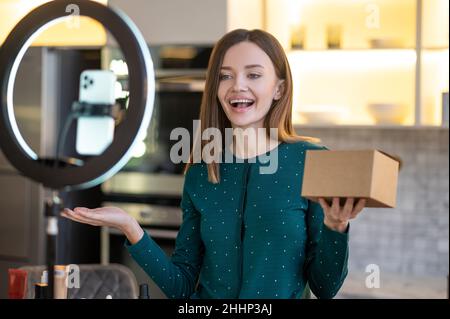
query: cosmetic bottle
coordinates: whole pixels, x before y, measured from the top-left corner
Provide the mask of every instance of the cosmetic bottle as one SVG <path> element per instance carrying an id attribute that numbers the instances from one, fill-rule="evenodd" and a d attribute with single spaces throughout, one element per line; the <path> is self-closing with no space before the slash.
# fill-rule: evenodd
<path id="1" fill-rule="evenodd" d="M 27 278 L 28 274 L 26 271 L 18 269 L 8 269 L 9 282 L 8 289 L 8 298 L 11 299 L 25 299 L 26 297 L 27 285 Z"/>
<path id="2" fill-rule="evenodd" d="M 43 283 L 36 283 L 34 286 L 35 290 L 35 294 L 34 299 L 48 299 L 48 285 Z"/>
<path id="3" fill-rule="evenodd" d="M 141 284 L 139 287 L 139 294 L 138 299 L 150 299 L 148 291 L 148 285 L 146 284 Z"/>
<path id="4" fill-rule="evenodd" d="M 48 299 L 49 295 L 48 290 L 48 273 L 45 269 L 42 274 L 41 277 L 40 282 L 35 284 L 34 287 L 35 296 L 33 297 L 36 299 Z"/>
<path id="5" fill-rule="evenodd" d="M 55 273 L 54 271 L 55 279 L 55 291 L 54 295 L 55 299 L 67 299 L 67 275 L 66 266 L 60 265 L 55 265 Z"/>

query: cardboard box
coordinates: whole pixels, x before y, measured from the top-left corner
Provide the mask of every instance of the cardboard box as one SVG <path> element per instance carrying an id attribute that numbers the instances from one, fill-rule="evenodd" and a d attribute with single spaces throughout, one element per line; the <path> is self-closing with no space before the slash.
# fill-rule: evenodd
<path id="1" fill-rule="evenodd" d="M 330 204 L 333 197 L 339 197 L 342 205 L 347 197 L 352 197 L 356 199 L 363 198 L 367 199 L 366 207 L 396 207 L 396 202 L 397 186 L 400 161 L 396 158 L 383 152 L 376 150 L 311 150 L 306 152 L 305 169 L 303 180 L 301 196 L 317 202 L 319 197 L 325 198 Z"/>

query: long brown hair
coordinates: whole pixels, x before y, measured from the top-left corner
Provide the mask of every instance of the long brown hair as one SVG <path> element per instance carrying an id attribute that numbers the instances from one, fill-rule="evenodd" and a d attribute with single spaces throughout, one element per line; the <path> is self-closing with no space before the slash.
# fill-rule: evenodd
<path id="1" fill-rule="evenodd" d="M 225 54 L 229 48 L 241 42 L 246 41 L 254 43 L 268 55 L 274 66 L 276 74 L 279 79 L 284 80 L 284 84 L 281 98 L 274 101 L 264 120 L 264 126 L 266 130 L 267 137 L 270 138 L 270 128 L 278 128 L 278 140 L 283 142 L 292 143 L 298 141 L 318 142 L 320 140 L 315 138 L 297 135 L 292 125 L 292 97 L 293 93 L 292 76 L 287 58 L 282 47 L 276 38 L 269 33 L 258 29 L 253 30 L 237 29 L 226 34 L 216 43 L 210 57 L 206 77 L 206 82 L 200 109 L 200 131 L 195 133 L 194 142 L 194 149 L 199 146 L 195 144 L 200 142 L 200 154 L 202 154 L 203 148 L 210 141 L 201 139 L 201 132 L 208 128 L 218 128 L 223 136 L 225 135 L 225 129 L 232 126 L 221 106 L 217 96 L 219 85 L 220 70 L 222 65 Z M 219 163 L 213 162 L 207 164 L 208 176 L 208 181 L 215 183 L 220 183 L 220 174 Z M 189 160 L 184 169 L 184 175 L 193 163 L 193 157 L 194 151 L 192 151 Z"/>

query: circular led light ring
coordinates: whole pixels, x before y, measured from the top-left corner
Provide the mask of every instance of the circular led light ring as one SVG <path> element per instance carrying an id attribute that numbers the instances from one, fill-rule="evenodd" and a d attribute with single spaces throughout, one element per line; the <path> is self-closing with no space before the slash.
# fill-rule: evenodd
<path id="1" fill-rule="evenodd" d="M 1 149 L 11 164 L 26 176 L 50 188 L 67 190 L 80 189 L 92 187 L 101 183 L 121 169 L 131 157 L 133 148 L 145 134 L 152 115 L 155 90 L 153 63 L 146 42 L 133 22 L 123 13 L 118 10 L 95 2 L 82 0 L 61 0 L 49 2 L 38 7 L 28 14 L 16 25 L 7 38 L 0 50 L 0 145 Z M 92 18 L 103 24 L 115 38 L 121 49 L 128 65 L 129 75 L 129 103 L 124 120 L 115 129 L 115 137 L 110 146 L 99 156 L 90 158 L 82 167 L 55 167 L 42 163 L 20 134 L 14 115 L 13 104 L 14 83 L 18 68 L 25 52 L 39 32 L 67 16 L 66 8 L 76 5 L 80 10 L 80 15 Z"/>

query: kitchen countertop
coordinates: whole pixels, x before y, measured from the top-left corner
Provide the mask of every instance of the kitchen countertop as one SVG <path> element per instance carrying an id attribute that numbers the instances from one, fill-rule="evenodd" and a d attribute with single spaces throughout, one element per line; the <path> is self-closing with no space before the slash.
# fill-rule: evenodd
<path id="1" fill-rule="evenodd" d="M 385 274 L 381 273 L 380 280 L 380 288 L 365 288 L 365 275 L 351 275 L 350 272 L 342 287 L 335 299 L 448 299 L 448 281 L 446 277 L 431 277 L 427 278 L 423 277 L 417 277 L 409 278 L 393 274 Z"/>

